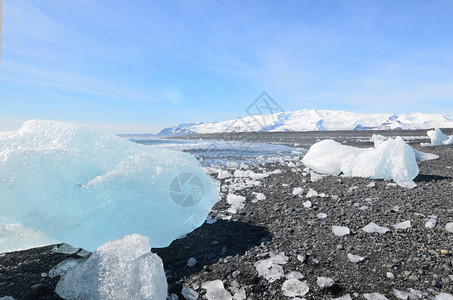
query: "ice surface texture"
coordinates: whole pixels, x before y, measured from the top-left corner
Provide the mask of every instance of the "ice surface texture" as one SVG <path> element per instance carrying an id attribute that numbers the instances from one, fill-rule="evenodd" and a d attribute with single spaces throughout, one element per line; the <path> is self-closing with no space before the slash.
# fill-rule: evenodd
<path id="1" fill-rule="evenodd" d="M 311 146 L 308 152 L 304 157 L 302 161 L 308 167 L 319 173 L 334 175 L 338 175 L 342 173 L 346 176 L 350 176 L 389 180 L 391 179 L 400 184 L 410 182 L 417 176 L 419 171 L 416 159 L 416 155 L 413 148 L 406 144 L 401 137 L 399 137 L 376 143 L 375 148 L 359 148 L 343 145 L 332 140 L 324 140 Z"/>
<path id="2" fill-rule="evenodd" d="M 33 120 L 26 123 L 16 132 L 0 133 L 0 223 L 21 223 L 25 226 L 39 230 L 63 242 L 92 251 L 109 241 L 135 232 L 149 237 L 152 247 L 166 247 L 175 239 L 190 232 L 202 224 L 218 198 L 219 186 L 203 170 L 196 159 L 186 153 L 140 145 L 90 128 L 79 124 L 49 121 L 39 121 Z"/>
<path id="3" fill-rule="evenodd" d="M 162 261 L 157 254 L 152 253 L 148 242 L 148 238 L 137 234 L 134 234 L 108 243 L 100 247 L 84 262 L 67 271 L 67 272 L 59 281 L 56 288 L 56 292 L 64 299 L 76 299 L 85 300 L 97 299 L 101 300 L 126 299 L 145 299 L 164 300 L 167 296 L 167 283 Z"/>

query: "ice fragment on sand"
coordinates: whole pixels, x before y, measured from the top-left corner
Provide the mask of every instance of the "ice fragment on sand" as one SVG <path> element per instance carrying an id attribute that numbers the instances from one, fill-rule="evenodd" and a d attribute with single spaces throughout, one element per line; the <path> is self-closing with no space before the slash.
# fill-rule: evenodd
<path id="1" fill-rule="evenodd" d="M 452 145 L 453 143 L 453 136 L 449 136 L 443 133 L 439 128 L 435 128 L 434 130 L 431 130 L 427 132 L 427 134 L 431 141 L 431 145 L 433 146 L 444 145 Z"/>
<path id="2" fill-rule="evenodd" d="M 306 196 L 307 198 L 316 197 L 318 196 L 318 192 L 313 189 L 310 188 L 309 191 L 308 191 Z"/>
<path id="3" fill-rule="evenodd" d="M 79 248 L 75 248 L 68 244 L 64 243 L 56 250 L 55 251 L 56 253 L 69 254 L 73 254 L 80 250 Z"/>
<path id="4" fill-rule="evenodd" d="M 266 198 L 266 196 L 262 193 L 256 193 L 256 194 L 255 196 L 257 201 L 265 200 Z"/>
<path id="5" fill-rule="evenodd" d="M 362 228 L 362 230 L 369 233 L 373 233 L 377 232 L 378 233 L 383 234 L 390 230 L 389 228 L 380 226 L 374 223 L 375 222 L 370 222 L 369 224 Z"/>
<path id="6" fill-rule="evenodd" d="M 386 275 L 386 277 L 392 280 L 396 278 L 395 277 L 393 273 L 391 272 L 387 272 Z"/>
<path id="7" fill-rule="evenodd" d="M 220 170 L 217 177 L 219 179 L 223 179 L 232 177 L 232 174 L 229 172 L 225 170 Z"/>
<path id="8" fill-rule="evenodd" d="M 322 289 L 328 288 L 333 286 L 335 283 L 336 282 L 332 279 L 327 277 L 317 277 L 317 285 Z"/>
<path id="9" fill-rule="evenodd" d="M 301 195 L 303 193 L 304 189 L 299 187 L 297 187 L 293 189 L 292 195 Z"/>
<path id="10" fill-rule="evenodd" d="M 260 276 L 265 278 L 271 283 L 280 278 L 284 276 L 284 272 L 282 266 L 287 263 L 288 259 L 283 252 L 276 255 L 271 255 L 271 257 L 267 259 L 262 260 L 255 262 L 254 266 L 257 270 Z"/>
<path id="11" fill-rule="evenodd" d="M 409 292 L 403 291 L 397 289 L 393 289 L 393 292 L 396 298 L 399 299 L 405 299 L 403 300 L 411 299 L 411 295 L 412 296 Z"/>
<path id="12" fill-rule="evenodd" d="M 202 284 L 202 288 L 206 290 L 206 296 L 208 300 L 232 300 L 232 297 L 230 293 L 225 289 L 222 281 L 220 280 L 212 280 L 214 281 L 203 282 Z"/>
<path id="13" fill-rule="evenodd" d="M 236 213 L 238 209 L 239 210 L 243 208 L 244 208 L 244 203 L 246 199 L 244 196 L 240 196 L 232 194 L 228 194 L 230 195 L 227 195 L 227 203 L 231 204 L 230 205 L 230 209 L 229 207 L 228 210 L 230 213 Z"/>
<path id="14" fill-rule="evenodd" d="M 62 276 L 67 270 L 76 266 L 82 262 L 84 260 L 80 259 L 69 258 L 69 259 L 63 261 L 58 264 L 52 268 L 49 272 L 49 276 L 52 278 L 58 276 Z"/>
<path id="15" fill-rule="evenodd" d="M 437 221 L 437 216 L 431 215 L 433 216 L 429 216 L 428 220 L 427 218 L 425 224 L 425 228 L 429 229 L 433 229 L 436 225 Z"/>
<path id="16" fill-rule="evenodd" d="M 284 276 L 288 279 L 303 279 L 304 277 L 301 273 L 296 271 L 293 271 L 289 273 Z"/>
<path id="17" fill-rule="evenodd" d="M 50 121 L 27 121 L 19 130 L 0 134 L 0 193 L 2 197 L 2 208 L 0 212 L 0 223 L 13 218 L 30 228 L 35 228 L 63 242 L 91 251 L 111 240 L 133 233 L 138 233 L 149 236 L 152 247 L 166 247 L 175 239 L 201 226 L 212 207 L 218 200 L 219 187 L 205 172 L 195 158 L 187 153 L 138 144 L 79 124 Z"/>
<path id="18" fill-rule="evenodd" d="M 181 293 L 186 300 L 197 300 L 199 296 L 199 295 L 196 291 L 191 288 L 185 287 L 183 287 Z"/>
<path id="19" fill-rule="evenodd" d="M 312 206 L 312 205 L 311 201 L 307 200 L 308 201 L 303 202 L 303 206 L 306 208 L 311 208 Z"/>
<path id="20" fill-rule="evenodd" d="M 367 299 L 368 300 L 388 300 L 388 298 L 378 293 L 367 293 L 362 295 L 364 296 L 363 297 Z"/>
<path id="21" fill-rule="evenodd" d="M 409 220 L 405 221 L 392 225 L 395 229 L 406 229 L 411 228 L 411 222 L 412 221 Z"/>
<path id="22" fill-rule="evenodd" d="M 370 188 L 375 187 L 376 183 L 375 185 L 375 182 L 371 182 L 366 186 Z"/>
<path id="23" fill-rule="evenodd" d="M 188 259 L 186 264 L 187 264 L 188 267 L 192 267 L 196 265 L 197 261 L 194 257 L 192 257 Z"/>
<path id="24" fill-rule="evenodd" d="M 351 296 L 349 295 L 351 294 L 347 294 L 345 295 L 340 297 L 334 298 L 332 299 L 335 300 L 352 300 Z"/>
<path id="25" fill-rule="evenodd" d="M 448 222 L 450 223 L 446 223 L 445 228 L 446 231 L 452 233 L 453 233 L 453 222 Z"/>
<path id="26" fill-rule="evenodd" d="M 453 295 L 446 293 L 441 293 L 437 295 L 436 296 L 435 300 L 453 300 Z"/>
<path id="27" fill-rule="evenodd" d="M 302 282 L 297 279 L 293 278 L 285 281 L 282 286 L 282 291 L 284 295 L 288 297 L 292 297 L 303 296 L 309 292 L 309 288 L 306 282 Z"/>
<path id="28" fill-rule="evenodd" d="M 347 256 L 349 261 L 353 263 L 358 263 L 364 260 L 365 258 L 366 257 L 362 257 L 358 255 L 353 255 L 355 254 L 348 253 Z"/>
<path id="29" fill-rule="evenodd" d="M 389 139 L 379 144 L 374 148 L 370 148 L 366 149 L 346 146 L 332 140 L 324 140 L 311 146 L 308 152 L 304 157 L 302 161 L 306 166 L 319 173 L 334 175 L 338 175 L 342 172 L 346 176 L 352 176 L 388 180 L 392 179 L 398 183 L 403 183 L 410 182 L 417 176 L 419 171 L 414 150 L 408 145 L 404 141 L 401 137 Z"/>
<path id="30" fill-rule="evenodd" d="M 327 217 L 327 214 L 325 213 L 319 213 L 316 215 L 318 219 L 323 219 Z"/>
<path id="31" fill-rule="evenodd" d="M 68 270 L 58 283 L 56 289 L 57 294 L 64 299 L 159 299 L 166 299 L 167 295 L 167 283 L 162 261 L 158 256 L 150 251 L 149 238 L 136 234 L 134 234 L 108 243 L 100 247 L 84 262 Z"/>
<path id="32" fill-rule="evenodd" d="M 316 173 L 312 171 L 310 173 L 310 179 L 312 182 L 316 182 L 323 179 L 324 177 L 325 176 Z"/>
<path id="33" fill-rule="evenodd" d="M 350 232 L 349 228 L 344 226 L 332 226 L 332 230 L 335 236 L 341 236 L 348 235 Z"/>

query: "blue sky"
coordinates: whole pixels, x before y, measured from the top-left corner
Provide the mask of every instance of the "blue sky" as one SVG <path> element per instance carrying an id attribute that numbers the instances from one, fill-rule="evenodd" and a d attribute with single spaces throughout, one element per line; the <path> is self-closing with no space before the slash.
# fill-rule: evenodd
<path id="1" fill-rule="evenodd" d="M 453 1 L 359 1 L 303 1 L 207 1 L 42 0 L 36 1 L 4 0 L 0 86 L 0 131 L 18 128 L 24 119 L 47 119 L 83 122 L 114 133 L 155 133 L 164 127 L 185 122 L 226 120 L 247 115 L 245 109 L 265 90 L 286 111 L 306 108 L 391 113 L 413 112 L 453 113 Z"/>

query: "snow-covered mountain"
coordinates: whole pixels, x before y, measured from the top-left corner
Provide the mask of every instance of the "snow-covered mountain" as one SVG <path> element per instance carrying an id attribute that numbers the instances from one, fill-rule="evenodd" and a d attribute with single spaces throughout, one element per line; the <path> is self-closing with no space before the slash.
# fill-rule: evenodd
<path id="1" fill-rule="evenodd" d="M 415 112 L 406 114 L 370 114 L 341 111 L 317 110 L 304 109 L 304 110 L 274 114 L 250 116 L 227 121 L 199 123 L 187 123 L 163 129 L 158 135 L 163 136 L 169 136 L 191 134 L 218 133 L 231 132 L 257 132 L 280 131 L 313 131 L 336 130 L 357 130 L 390 129 L 425 129 L 437 127 L 448 128 L 453 128 L 453 116 L 449 114 L 428 114 Z"/>

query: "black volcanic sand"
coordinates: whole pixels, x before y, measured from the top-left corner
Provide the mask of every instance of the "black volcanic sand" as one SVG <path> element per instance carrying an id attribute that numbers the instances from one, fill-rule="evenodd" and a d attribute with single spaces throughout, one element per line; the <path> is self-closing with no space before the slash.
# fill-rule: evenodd
<path id="1" fill-rule="evenodd" d="M 218 221 L 213 224 L 206 224 L 164 249 L 152 249 L 163 259 L 168 278 L 170 293 L 177 294 L 182 300 L 181 291 L 183 287 L 193 288 L 204 298 L 205 291 L 201 287 L 203 282 L 219 279 L 223 281 L 225 288 L 231 292 L 237 288 L 244 289 L 248 299 L 291 299 L 282 294 L 283 277 L 271 283 L 259 275 L 254 265 L 258 261 L 282 252 L 288 257 L 288 262 L 282 266 L 285 274 L 295 270 L 302 274 L 310 289 L 304 297 L 308 299 L 330 299 L 348 294 L 353 298 L 363 299 L 362 294 L 376 292 L 394 300 L 393 289 L 407 291 L 412 288 L 427 293 L 426 299 L 441 292 L 453 293 L 453 234 L 445 231 L 445 224 L 453 221 L 453 147 L 419 147 L 423 151 L 438 154 L 441 159 L 419 163 L 420 174 L 416 179 L 417 187 L 411 190 L 389 185 L 388 181 L 328 176 L 316 182 L 310 182 L 310 175 L 303 176 L 304 165 L 292 167 L 280 164 L 269 164 L 253 169 L 258 173 L 280 169 L 281 173 L 260 180 L 262 185 L 238 191 L 228 191 L 228 186 L 223 179 L 224 194 L 210 215 Z M 72 255 L 52 254 L 49 246 L 25 251 L 7 253 L 0 258 L 0 296 L 10 295 L 18 299 L 58 299 L 53 290 L 58 280 L 41 276 L 58 263 Z M 246 196 L 245 207 L 234 214 L 228 214 L 227 193 Z M 361 228 L 371 222 L 392 229 L 384 234 L 364 232 Z M 303 207 L 309 187 L 328 196 L 311 198 L 312 208 Z M 319 276 L 329 277 L 335 281 L 335 286 L 322 290 L 316 282 Z M 339 238 L 332 233 L 333 225 L 346 226 L 351 230 L 351 234 Z M 432 229 L 425 228 L 425 220 L 430 215 L 437 215 L 437 225 Z M 411 221 L 412 228 L 396 230 L 392 225 L 407 220 Z M 347 252 L 365 257 L 361 263 L 353 263 L 348 260 Z M 255 196 L 252 192 L 263 193 L 267 199 L 252 203 Z M 292 192 L 297 186 L 305 189 L 303 195 L 293 197 Z M 193 256 L 198 262 L 192 267 L 188 267 L 186 263 Z M 324 213 L 328 216 L 322 220 L 317 217 L 317 213 Z M 231 215 L 231 220 L 221 220 L 225 216 Z M 388 278 L 387 272 L 391 272 L 395 278 Z M 366 187 L 371 182 L 375 182 L 375 187 Z"/>

